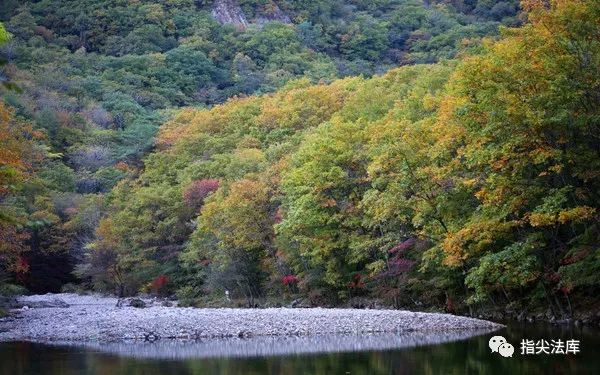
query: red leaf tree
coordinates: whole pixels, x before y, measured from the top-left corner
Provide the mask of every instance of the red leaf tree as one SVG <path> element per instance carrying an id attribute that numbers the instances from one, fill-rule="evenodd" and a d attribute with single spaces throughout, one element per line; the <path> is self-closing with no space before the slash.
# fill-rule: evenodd
<path id="1" fill-rule="evenodd" d="M 201 180 L 195 180 L 190 183 L 184 190 L 183 195 L 184 201 L 189 205 L 197 209 L 201 207 L 206 197 L 218 189 L 220 184 L 218 179 L 203 179 Z"/>
<path id="2" fill-rule="evenodd" d="M 162 295 L 166 293 L 167 288 L 166 287 L 169 282 L 169 277 L 163 274 L 154 279 L 151 285 L 151 289 L 155 295 Z"/>

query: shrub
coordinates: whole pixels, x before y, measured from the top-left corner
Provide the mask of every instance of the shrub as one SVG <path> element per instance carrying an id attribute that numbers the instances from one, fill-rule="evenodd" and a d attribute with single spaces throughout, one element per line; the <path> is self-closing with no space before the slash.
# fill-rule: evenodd
<path id="1" fill-rule="evenodd" d="M 84 286 L 75 284 L 73 283 L 67 283 L 61 288 L 61 292 L 64 293 L 76 293 L 74 294 L 82 295 L 86 294 L 86 289 Z"/>
<path id="2" fill-rule="evenodd" d="M 176 292 L 176 294 L 178 301 L 178 305 L 184 307 L 192 306 L 196 306 L 201 295 L 201 293 L 197 288 L 188 285 L 178 289 Z"/>
<path id="3" fill-rule="evenodd" d="M 151 285 L 151 289 L 154 294 L 159 295 L 164 295 L 166 292 L 166 287 L 169 282 L 169 277 L 165 275 L 160 275 L 152 281 Z"/>
<path id="4" fill-rule="evenodd" d="M 0 283 L 0 295 L 3 296 L 14 296 L 26 294 L 28 292 L 27 289 L 19 285 L 10 284 L 6 283 Z"/>

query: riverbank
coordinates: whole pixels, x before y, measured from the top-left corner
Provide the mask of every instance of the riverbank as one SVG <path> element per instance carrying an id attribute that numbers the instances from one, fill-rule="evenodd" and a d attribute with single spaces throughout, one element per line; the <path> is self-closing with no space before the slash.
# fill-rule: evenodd
<path id="1" fill-rule="evenodd" d="M 465 330 L 498 329 L 503 325 L 483 320 L 445 314 L 389 310 L 305 308 L 300 309 L 284 308 L 249 309 L 214 308 L 188 308 L 173 306 L 164 306 L 160 301 L 145 300 L 146 308 L 126 306 L 117 307 L 117 299 L 95 295 L 82 296 L 74 294 L 46 294 L 48 295 L 21 297 L 17 302 L 25 307 L 11 310 L 10 316 L 0 319 L 0 341 L 121 341 L 130 340 L 189 339 L 266 336 L 297 336 L 331 334 L 350 334 L 429 332 L 448 332 Z"/>

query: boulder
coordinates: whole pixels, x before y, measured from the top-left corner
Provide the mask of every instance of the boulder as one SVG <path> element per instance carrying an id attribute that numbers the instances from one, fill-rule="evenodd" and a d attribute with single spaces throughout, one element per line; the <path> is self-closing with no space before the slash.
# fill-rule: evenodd
<path id="1" fill-rule="evenodd" d="M 146 306 L 146 304 L 142 299 L 138 298 L 134 298 L 130 299 L 128 304 L 130 307 L 139 308 L 145 308 Z"/>
<path id="2" fill-rule="evenodd" d="M 290 305 L 288 306 L 291 308 L 309 308 L 311 307 L 310 303 L 307 302 L 301 299 L 297 299 L 293 301 L 292 301 Z"/>
<path id="3" fill-rule="evenodd" d="M 0 297 L 0 308 L 7 309 L 13 309 L 18 308 L 22 306 L 23 305 L 19 303 L 15 297 L 1 296 Z"/>
<path id="4" fill-rule="evenodd" d="M 64 301 L 58 298 L 55 298 L 50 300 L 30 301 L 24 302 L 23 305 L 28 307 L 31 308 L 67 308 L 71 306 Z"/>
<path id="5" fill-rule="evenodd" d="M 244 13 L 238 3 L 232 0 L 217 0 L 213 2 L 213 7 L 211 14 L 215 20 L 222 24 L 231 24 L 239 30 L 244 30 L 248 27 L 249 23 Z"/>

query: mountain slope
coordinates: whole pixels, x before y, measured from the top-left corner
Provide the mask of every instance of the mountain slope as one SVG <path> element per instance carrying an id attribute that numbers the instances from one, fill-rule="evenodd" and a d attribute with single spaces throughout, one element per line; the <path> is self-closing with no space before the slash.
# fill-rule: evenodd
<path id="1" fill-rule="evenodd" d="M 108 213 L 101 222 L 80 275 L 90 277 L 97 288 L 118 288 L 130 294 L 140 289 L 163 293 L 175 292 L 188 303 L 206 303 L 228 291 L 252 305 L 257 298 L 305 298 L 317 305 L 344 303 L 360 297 L 378 298 L 397 306 L 442 307 L 449 311 L 466 313 L 475 308 L 505 306 L 510 314 L 533 309 L 557 317 L 568 317 L 598 302 L 600 259 L 598 218 L 600 182 L 599 128 L 600 48 L 596 35 L 600 6 L 590 2 L 556 1 L 550 9 L 534 4 L 528 14 L 531 22 L 521 28 L 507 29 L 499 41 L 487 41 L 482 50 L 457 62 L 402 67 L 373 78 L 348 78 L 314 86 L 307 79 L 290 83 L 273 94 L 234 99 L 211 109 L 184 109 L 162 127 L 157 139 L 158 150 L 145 159 L 145 171 L 136 179 L 122 181 L 110 194 Z"/>

